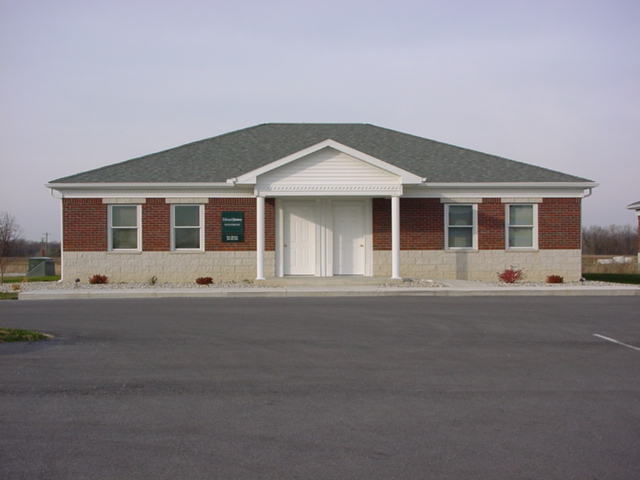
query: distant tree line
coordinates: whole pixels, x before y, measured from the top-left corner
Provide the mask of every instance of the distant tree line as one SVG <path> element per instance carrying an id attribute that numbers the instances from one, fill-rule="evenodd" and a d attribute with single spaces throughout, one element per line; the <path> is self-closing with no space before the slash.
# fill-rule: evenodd
<path id="1" fill-rule="evenodd" d="M 630 225 L 611 225 L 607 227 L 597 226 L 594 225 L 583 228 L 582 236 L 583 240 L 583 244 L 582 248 L 583 254 L 600 255 L 634 255 L 638 253 L 638 230 Z"/>
<path id="2" fill-rule="evenodd" d="M 13 244 L 10 250 L 9 256 L 14 257 L 30 257 L 39 256 L 60 257 L 60 242 L 48 242 L 47 246 L 43 241 L 36 241 L 19 238 Z"/>
<path id="3" fill-rule="evenodd" d="M 582 250 L 584 254 L 597 255 L 634 255 L 638 253 L 639 239 L 638 229 L 629 225 L 611 225 L 606 227 L 594 225 L 582 228 Z M 13 216 L 6 212 L 0 212 L 0 276 L 4 273 L 5 262 L 8 257 L 22 257 L 43 256 L 60 257 L 60 243 L 29 240 L 22 238 L 20 234 L 20 228 Z"/>

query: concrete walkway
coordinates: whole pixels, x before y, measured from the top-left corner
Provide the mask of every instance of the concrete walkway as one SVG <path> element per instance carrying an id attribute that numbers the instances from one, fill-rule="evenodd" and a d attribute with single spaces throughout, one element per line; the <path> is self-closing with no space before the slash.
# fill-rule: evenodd
<path id="1" fill-rule="evenodd" d="M 130 288 L 68 289 L 35 290 L 20 292 L 19 300 L 87 299 L 105 299 L 191 297 L 207 298 L 220 297 L 329 297 L 352 296 L 640 296 L 640 287 L 623 285 L 617 286 L 565 286 L 561 285 L 547 286 L 493 286 L 485 284 L 473 285 L 474 282 L 462 282 L 446 287 L 401 287 L 364 285 L 264 287 L 194 288 Z"/>

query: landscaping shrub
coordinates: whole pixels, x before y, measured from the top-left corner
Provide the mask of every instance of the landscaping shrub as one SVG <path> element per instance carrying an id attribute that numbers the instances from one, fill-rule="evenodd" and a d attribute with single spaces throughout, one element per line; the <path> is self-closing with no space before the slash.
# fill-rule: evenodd
<path id="1" fill-rule="evenodd" d="M 108 277 L 105 275 L 96 274 L 89 278 L 89 283 L 92 284 L 107 284 L 108 282 Z"/>
<path id="2" fill-rule="evenodd" d="M 505 283 L 515 283 L 523 278 L 523 273 L 521 269 L 516 269 L 512 267 L 508 269 L 505 269 L 502 273 L 498 273 L 498 276 L 501 281 Z"/>
<path id="3" fill-rule="evenodd" d="M 556 275 L 549 275 L 546 280 L 547 283 L 554 284 L 564 283 L 564 280 L 562 276 Z"/>
<path id="4" fill-rule="evenodd" d="M 209 285 L 213 283 L 213 281 L 212 277 L 199 277 L 196 279 L 196 283 L 200 285 Z"/>

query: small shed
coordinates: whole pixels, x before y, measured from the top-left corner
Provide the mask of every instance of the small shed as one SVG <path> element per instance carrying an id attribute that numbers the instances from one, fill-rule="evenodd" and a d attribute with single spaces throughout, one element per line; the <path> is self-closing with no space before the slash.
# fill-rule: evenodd
<path id="1" fill-rule="evenodd" d="M 55 275 L 55 262 L 52 258 L 48 257 L 30 257 L 28 263 L 28 270 L 25 276 L 30 277 L 51 276 Z"/>

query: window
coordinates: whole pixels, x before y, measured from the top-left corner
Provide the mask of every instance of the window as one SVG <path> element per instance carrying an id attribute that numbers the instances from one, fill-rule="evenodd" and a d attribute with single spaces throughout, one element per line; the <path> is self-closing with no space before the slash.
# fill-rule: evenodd
<path id="1" fill-rule="evenodd" d="M 533 249 L 537 249 L 537 204 L 512 204 L 507 206 L 507 248 L 516 249 L 520 248 Z"/>
<path id="2" fill-rule="evenodd" d="M 203 209 L 201 205 L 172 205 L 172 250 L 203 250 L 203 231 L 202 227 L 203 223 Z"/>
<path id="3" fill-rule="evenodd" d="M 109 214 L 109 250 L 139 250 L 140 244 L 140 205 L 110 205 Z"/>
<path id="4" fill-rule="evenodd" d="M 476 228 L 477 220 L 477 210 L 475 205 L 447 204 L 445 209 L 446 225 L 446 249 L 475 249 L 477 244 Z"/>

